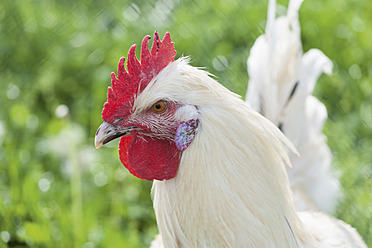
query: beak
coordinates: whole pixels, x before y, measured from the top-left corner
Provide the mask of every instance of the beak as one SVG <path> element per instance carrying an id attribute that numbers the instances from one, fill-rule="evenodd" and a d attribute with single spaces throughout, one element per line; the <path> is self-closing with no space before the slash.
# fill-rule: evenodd
<path id="1" fill-rule="evenodd" d="M 95 136 L 95 146 L 97 149 L 113 140 L 122 136 L 129 135 L 131 130 L 137 128 L 135 127 L 129 126 L 131 127 L 125 127 L 115 126 L 109 123 L 105 122 L 103 122 L 98 129 Z"/>

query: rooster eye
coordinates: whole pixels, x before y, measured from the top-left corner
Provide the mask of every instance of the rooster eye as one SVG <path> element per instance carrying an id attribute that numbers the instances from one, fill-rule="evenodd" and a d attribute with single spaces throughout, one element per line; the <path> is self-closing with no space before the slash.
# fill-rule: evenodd
<path id="1" fill-rule="evenodd" d="M 155 103 L 155 105 L 154 103 L 152 107 L 153 111 L 158 112 L 156 113 L 160 113 L 163 112 L 166 108 L 167 107 L 165 102 L 163 101 L 159 101 Z"/>

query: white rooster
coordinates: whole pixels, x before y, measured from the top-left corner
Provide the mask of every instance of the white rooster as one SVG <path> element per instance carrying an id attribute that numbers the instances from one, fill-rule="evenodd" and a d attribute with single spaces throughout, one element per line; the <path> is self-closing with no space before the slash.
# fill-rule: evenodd
<path id="1" fill-rule="evenodd" d="M 168 32 L 161 41 L 156 31 L 150 53 L 148 46 L 149 35 L 144 38 L 141 48 L 141 61 L 137 59 L 134 52 L 135 46 L 131 47 L 128 54 L 127 71 L 124 67 L 124 58 L 120 59 L 117 76 L 112 74 L 112 85 L 108 91 L 108 99 L 104 106 L 102 117 L 105 121 L 97 130 L 95 144 L 97 148 L 120 136 L 119 151 L 120 160 L 132 174 L 140 178 L 154 181 L 152 191 L 154 205 L 160 236 L 152 245 L 160 247 L 335 247 L 366 247 L 356 231 L 347 224 L 319 212 L 297 212 L 294 205 L 285 166 L 291 164 L 286 149 L 295 150 L 291 143 L 275 125 L 254 110 L 237 95 L 228 90 L 209 76 L 207 72 L 189 65 L 187 57 L 175 60 L 176 54 Z"/>

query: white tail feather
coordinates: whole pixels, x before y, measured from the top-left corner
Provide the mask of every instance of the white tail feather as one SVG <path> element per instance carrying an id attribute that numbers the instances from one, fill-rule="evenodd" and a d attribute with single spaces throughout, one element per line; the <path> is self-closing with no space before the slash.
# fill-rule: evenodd
<path id="1" fill-rule="evenodd" d="M 340 195 L 339 183 L 330 169 L 331 154 L 321 130 L 327 117 L 326 107 L 311 95 L 317 80 L 321 73 L 331 74 L 333 64 L 319 49 L 312 49 L 303 55 L 300 37 L 300 25 L 298 19 L 298 12 L 303 0 L 290 0 L 287 15 L 275 18 L 276 0 L 269 0 L 268 19 L 266 27 L 266 33 L 258 38 L 252 48 L 248 62 L 248 72 L 250 77 L 246 99 L 252 107 L 277 125 L 293 143 L 301 156 L 290 155 L 293 167 L 288 169 L 289 178 L 294 195 L 296 207 L 300 210 L 320 210 L 332 212 Z"/>

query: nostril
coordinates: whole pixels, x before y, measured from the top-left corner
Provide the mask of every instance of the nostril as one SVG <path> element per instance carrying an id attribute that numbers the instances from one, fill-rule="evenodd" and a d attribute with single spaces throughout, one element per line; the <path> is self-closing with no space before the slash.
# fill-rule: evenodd
<path id="1" fill-rule="evenodd" d="M 101 128 L 101 126 L 97 129 L 96 133 L 96 137 L 97 136 Z"/>

